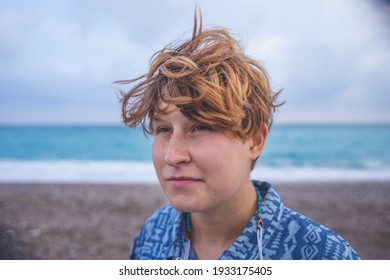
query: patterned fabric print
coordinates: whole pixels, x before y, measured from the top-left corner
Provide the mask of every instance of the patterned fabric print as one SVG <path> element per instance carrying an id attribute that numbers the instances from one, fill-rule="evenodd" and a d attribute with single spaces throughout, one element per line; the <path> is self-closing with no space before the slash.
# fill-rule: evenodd
<path id="1" fill-rule="evenodd" d="M 152 260 L 160 260 L 165 259 L 169 256 L 180 256 L 181 247 L 185 240 L 177 240 L 177 237 L 181 237 L 185 234 L 180 232 L 181 225 L 180 216 L 182 215 L 170 206 L 165 206 L 151 216 L 144 225 L 141 231 L 133 242 L 132 248 L 130 252 L 129 259 Z M 177 249 L 171 253 L 171 249 Z"/>
<path id="2" fill-rule="evenodd" d="M 262 202 L 264 228 L 263 237 L 263 259 L 295 259 L 299 260 L 322 259 L 359 259 L 358 255 L 344 239 L 329 229 L 290 209 L 283 206 L 279 196 L 270 183 L 253 181 L 254 186 L 260 189 L 261 193 L 264 198 Z M 129 259 L 170 259 L 183 258 L 185 245 L 184 215 L 170 206 L 164 206 L 149 218 L 134 241 L 130 252 Z M 234 243 L 217 258 L 222 260 L 259 259 L 256 232 L 256 216 L 254 215 L 244 230 Z M 189 259 L 197 259 L 195 252 L 191 250 Z"/>

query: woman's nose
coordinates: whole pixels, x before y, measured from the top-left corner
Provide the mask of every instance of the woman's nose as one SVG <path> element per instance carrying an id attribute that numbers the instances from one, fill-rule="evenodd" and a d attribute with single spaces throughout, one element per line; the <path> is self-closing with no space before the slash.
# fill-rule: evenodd
<path id="1" fill-rule="evenodd" d="M 164 159 L 167 164 L 172 166 L 176 166 L 190 162 L 189 144 L 185 137 L 185 136 L 173 133 L 170 138 L 167 146 Z"/>

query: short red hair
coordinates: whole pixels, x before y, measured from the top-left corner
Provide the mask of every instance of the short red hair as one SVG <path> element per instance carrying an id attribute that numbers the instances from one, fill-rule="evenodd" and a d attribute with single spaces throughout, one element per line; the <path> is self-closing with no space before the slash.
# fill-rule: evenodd
<path id="1" fill-rule="evenodd" d="M 273 92 L 270 87 L 268 74 L 261 64 L 245 55 L 238 42 L 229 34 L 228 30 L 222 28 L 202 29 L 201 14 L 199 18 L 195 10 L 193 33 L 190 39 L 180 43 L 171 44 L 154 54 L 150 62 L 150 69 L 145 75 L 131 80 L 119 81 L 118 83 L 133 85 L 130 91 L 122 92 L 122 117 L 125 124 L 130 127 L 141 125 L 145 133 L 152 134 L 151 125 L 156 115 L 170 113 L 159 107 L 159 102 L 176 105 L 185 116 L 194 121 L 219 129 L 230 131 L 244 139 L 252 136 L 262 129 L 263 124 L 270 127 L 272 123 L 272 115 L 277 106 L 276 101 L 278 94 Z"/>

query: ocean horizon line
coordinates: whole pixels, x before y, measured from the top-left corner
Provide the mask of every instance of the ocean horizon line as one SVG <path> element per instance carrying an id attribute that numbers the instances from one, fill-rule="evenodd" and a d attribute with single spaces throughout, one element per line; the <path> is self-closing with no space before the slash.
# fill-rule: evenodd
<path id="1" fill-rule="evenodd" d="M 127 127 L 125 124 L 119 123 L 0 123 L 0 128 L 42 128 L 50 128 L 57 127 L 64 128 L 68 127 L 72 128 L 95 127 L 122 127 L 132 129 L 141 129 L 141 127 L 131 128 Z M 324 127 L 331 126 L 335 127 L 340 126 L 349 126 L 353 127 L 360 126 L 390 126 L 390 122 L 385 121 L 383 122 L 274 122 L 271 126 L 292 126 L 290 127 L 299 126 L 304 126 L 311 127 L 315 126 Z"/>

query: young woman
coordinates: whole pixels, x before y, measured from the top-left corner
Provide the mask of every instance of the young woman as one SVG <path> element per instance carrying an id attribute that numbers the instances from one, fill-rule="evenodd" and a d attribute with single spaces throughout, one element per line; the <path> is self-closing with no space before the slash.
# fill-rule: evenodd
<path id="1" fill-rule="evenodd" d="M 239 45 L 224 28 L 204 29 L 195 12 L 193 34 L 189 40 L 168 46 L 155 54 L 151 61 L 148 73 L 139 78 L 121 82 L 133 85 L 129 91 L 122 93 L 123 122 L 130 127 L 141 125 L 145 132 L 153 136 L 152 154 L 154 166 L 161 186 L 170 203 L 150 217 L 133 243 L 129 258 L 134 259 L 357 259 L 358 255 L 345 240 L 335 233 L 302 215 L 284 206 L 272 185 L 266 182 L 250 181 L 250 173 L 262 151 L 272 122 L 272 113 L 278 105 L 276 99 L 278 94 L 271 91 L 266 71 L 260 64 L 246 56 Z"/>

